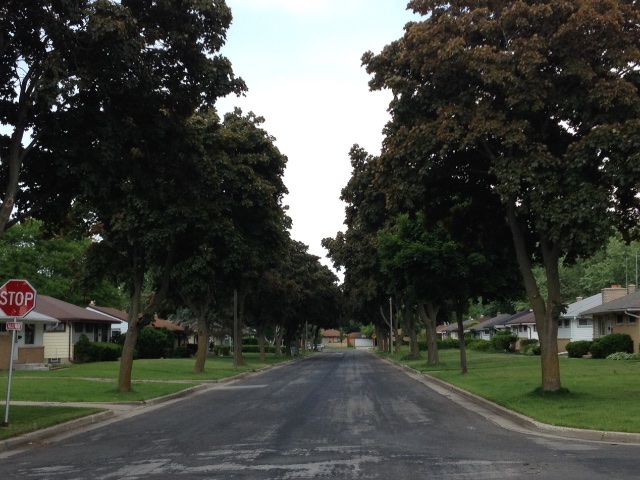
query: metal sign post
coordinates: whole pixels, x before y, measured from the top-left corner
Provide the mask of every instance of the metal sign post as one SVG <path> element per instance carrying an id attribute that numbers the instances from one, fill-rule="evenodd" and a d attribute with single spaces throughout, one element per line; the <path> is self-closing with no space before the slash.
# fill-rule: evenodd
<path id="1" fill-rule="evenodd" d="M 16 339 L 16 331 L 21 330 L 22 328 L 22 322 L 17 322 L 14 317 L 14 322 L 7 322 L 7 329 L 12 329 L 12 338 L 10 358 L 7 393 L 5 413 L 4 421 L 2 425 L 4 427 L 9 426 L 9 414 L 10 402 L 11 388 L 13 367 L 14 359 L 14 355 Z"/>

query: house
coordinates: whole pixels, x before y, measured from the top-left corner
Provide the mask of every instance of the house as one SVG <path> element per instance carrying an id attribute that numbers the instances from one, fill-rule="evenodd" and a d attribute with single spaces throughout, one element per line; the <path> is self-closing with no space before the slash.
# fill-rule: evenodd
<path id="1" fill-rule="evenodd" d="M 438 331 L 438 327 L 436 327 L 436 333 L 439 333 L 443 339 L 450 338 L 457 339 L 459 338 L 458 331 L 458 326 L 457 322 L 451 322 L 451 323 Z M 478 321 L 473 319 L 469 319 L 463 322 L 464 332 L 465 334 L 469 332 L 471 327 L 477 325 Z"/>
<path id="2" fill-rule="evenodd" d="M 509 329 L 515 335 L 520 339 L 533 339 L 538 340 L 538 333 L 534 314 L 532 310 L 520 312 L 515 314 L 502 325 L 495 327 L 499 328 L 502 326 Z"/>
<path id="3" fill-rule="evenodd" d="M 45 369 L 44 342 L 44 333 L 46 327 L 56 325 L 59 321 L 54 318 L 35 311 L 31 311 L 25 316 L 18 319 L 22 325 L 22 330 L 16 331 L 16 343 L 13 352 L 14 369 L 32 369 L 41 368 Z M 8 331 L 6 327 L 6 322 L 15 320 L 12 318 L 5 318 L 0 318 L 0 370 L 8 370 L 11 363 L 11 356 L 13 335 L 13 331 Z"/>
<path id="4" fill-rule="evenodd" d="M 340 343 L 340 339 L 341 335 L 338 329 L 323 329 L 321 334 L 322 340 L 321 340 L 323 344 L 336 343 Z"/>
<path id="5" fill-rule="evenodd" d="M 43 336 L 44 350 L 44 358 L 47 363 L 68 363 L 73 361 L 73 346 L 84 333 L 92 342 L 107 342 L 111 337 L 111 325 L 121 323 L 109 316 L 45 295 L 38 295 L 35 310 L 39 313 L 47 315 L 56 319 L 59 323 L 46 326 Z"/>
<path id="6" fill-rule="evenodd" d="M 353 332 L 346 335 L 347 343 L 348 346 L 353 346 L 356 348 L 370 348 L 374 347 L 374 339 L 368 338 L 360 332 Z"/>
<path id="7" fill-rule="evenodd" d="M 184 327 L 176 324 L 168 320 L 161 319 L 156 316 L 152 322 L 151 326 L 156 329 L 165 329 L 170 331 L 173 333 L 175 341 L 175 347 L 187 346 L 190 340 L 193 340 L 192 343 L 197 343 L 197 339 L 190 338 L 191 332 Z"/>
<path id="8" fill-rule="evenodd" d="M 502 329 L 506 321 L 512 318 L 512 314 L 499 314 L 498 315 L 475 325 L 469 327 L 469 331 L 472 337 L 478 339 L 489 340 L 497 333 L 498 329 L 496 326 L 499 325 Z"/>
<path id="9" fill-rule="evenodd" d="M 112 336 L 125 333 L 128 329 L 128 320 L 129 320 L 127 312 L 114 308 L 108 307 L 104 307 L 96 306 L 94 302 L 91 302 L 89 306 L 86 307 L 87 310 L 102 314 L 107 316 L 119 322 L 111 325 Z"/>
<path id="10" fill-rule="evenodd" d="M 626 290 L 627 294 L 616 299 L 604 302 L 600 305 L 582 312 L 581 318 L 591 318 L 593 323 L 593 338 L 595 339 L 606 335 L 610 333 L 618 333 L 629 334 L 633 340 L 634 346 L 634 353 L 639 351 L 638 347 L 640 340 L 640 291 L 636 291 L 636 286 L 632 284 Z"/>
<path id="11" fill-rule="evenodd" d="M 602 292 L 586 298 L 578 297 L 575 302 L 568 305 L 566 312 L 561 315 L 558 321 L 558 351 L 562 352 L 566 351 L 566 344 L 572 341 L 593 340 L 593 325 L 591 317 L 582 316 L 582 313 L 586 311 L 602 304 L 603 300 Z"/>

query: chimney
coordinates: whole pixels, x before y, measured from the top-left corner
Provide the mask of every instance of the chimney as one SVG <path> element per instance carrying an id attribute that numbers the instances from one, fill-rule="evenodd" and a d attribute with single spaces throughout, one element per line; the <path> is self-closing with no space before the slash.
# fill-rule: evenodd
<path id="1" fill-rule="evenodd" d="M 629 284 L 627 288 L 628 290 L 628 294 L 631 294 L 636 292 L 636 285 L 634 284 Z"/>
<path id="2" fill-rule="evenodd" d="M 602 302 L 605 303 L 622 297 L 627 294 L 627 289 L 622 287 L 619 285 L 613 285 L 609 288 L 602 289 Z"/>
<path id="3" fill-rule="evenodd" d="M 576 298 L 576 302 L 578 302 L 584 299 L 585 298 L 581 296 L 577 296 Z"/>

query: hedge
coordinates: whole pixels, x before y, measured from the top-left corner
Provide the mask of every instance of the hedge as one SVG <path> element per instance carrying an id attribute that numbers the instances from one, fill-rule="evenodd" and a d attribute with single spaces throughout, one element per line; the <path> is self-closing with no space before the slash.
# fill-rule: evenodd
<path id="1" fill-rule="evenodd" d="M 121 357 L 122 349 L 120 345 L 114 343 L 98 342 L 91 342 L 86 335 L 82 334 L 74 346 L 74 362 L 80 363 L 84 363 L 108 361 L 116 361 Z"/>
<path id="2" fill-rule="evenodd" d="M 613 333 L 594 340 L 591 346 L 590 351 L 593 358 L 603 359 L 614 353 L 620 352 L 633 353 L 633 339 L 627 334 Z"/>
<path id="3" fill-rule="evenodd" d="M 569 358 L 581 358 L 589 353 L 591 346 L 593 342 L 588 340 L 580 340 L 567 343 L 566 347 L 565 347 Z"/>

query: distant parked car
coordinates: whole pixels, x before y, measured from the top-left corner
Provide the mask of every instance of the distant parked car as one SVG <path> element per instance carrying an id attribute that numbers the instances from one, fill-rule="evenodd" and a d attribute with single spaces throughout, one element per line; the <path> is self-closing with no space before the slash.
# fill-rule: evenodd
<path id="1" fill-rule="evenodd" d="M 315 348 L 318 351 L 322 351 L 324 349 L 324 345 L 322 344 L 317 344 L 316 343 Z"/>

